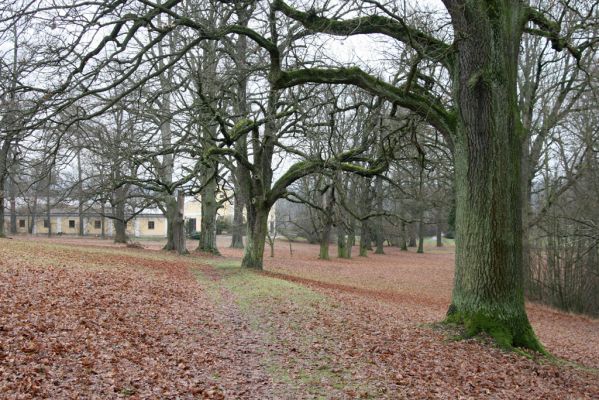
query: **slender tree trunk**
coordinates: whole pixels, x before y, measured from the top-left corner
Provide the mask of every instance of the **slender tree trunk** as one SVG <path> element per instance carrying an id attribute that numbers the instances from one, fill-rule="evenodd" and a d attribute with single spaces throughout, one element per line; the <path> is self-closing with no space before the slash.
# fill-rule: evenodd
<path id="1" fill-rule="evenodd" d="M 247 240 L 242 261 L 241 266 L 247 268 L 263 269 L 263 257 L 265 245 L 268 226 L 268 217 L 269 209 L 265 207 L 256 207 L 250 203 L 247 208 Z"/>
<path id="2" fill-rule="evenodd" d="M 452 303 L 448 312 L 450 320 L 463 322 L 471 334 L 486 330 L 503 346 L 518 346 L 543 351 L 529 323 L 524 306 L 522 247 L 522 227 L 521 152 L 524 133 L 521 127 L 516 91 L 518 52 L 522 33 L 525 9 L 520 1 L 507 1 L 503 3 L 472 2 L 450 9 L 453 24 L 460 37 L 457 43 L 458 53 L 454 75 L 454 97 L 459 108 L 455 146 L 457 208 L 456 213 L 456 264 Z"/>
<path id="3" fill-rule="evenodd" d="M 443 247 L 442 232 L 442 226 L 440 222 L 438 221 L 436 224 L 436 247 Z"/>
<path id="4" fill-rule="evenodd" d="M 174 216 L 172 224 L 173 224 L 173 240 L 175 249 L 179 255 L 187 254 L 188 252 L 186 248 L 185 238 L 184 219 L 184 203 L 185 199 L 184 194 L 181 190 L 177 195 L 176 202 L 176 213 Z"/>
<path id="5" fill-rule="evenodd" d="M 105 213 L 105 207 L 104 203 L 102 203 L 101 208 L 101 239 L 105 239 L 106 233 L 105 220 L 106 222 Z"/>

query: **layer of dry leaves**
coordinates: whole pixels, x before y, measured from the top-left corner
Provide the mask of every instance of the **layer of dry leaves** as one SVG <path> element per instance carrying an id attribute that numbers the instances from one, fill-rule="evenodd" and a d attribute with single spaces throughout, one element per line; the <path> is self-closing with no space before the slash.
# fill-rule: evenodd
<path id="1" fill-rule="evenodd" d="M 536 305 L 529 305 L 529 315 L 542 342 L 554 354 L 579 366 L 532 359 L 504 352 L 479 340 L 449 341 L 446 333 L 427 324 L 443 319 L 451 289 L 453 255 L 449 249 L 420 255 L 387 249 L 387 255 L 347 260 L 317 261 L 315 246 L 295 244 L 292 257 L 284 243 L 277 244 L 276 259 L 267 259 L 267 272 L 252 279 L 285 280 L 290 288 L 256 298 L 248 305 L 238 282 L 231 284 L 230 275 L 236 271 L 212 268 L 196 255 L 182 258 L 151 250 L 117 248 L 104 241 L 18 239 L 0 241 L 0 393 L 2 398 L 132 398 L 250 398 L 255 399 L 342 398 L 531 398 L 556 399 L 599 398 L 599 355 L 599 321 L 566 314 Z M 220 245 L 227 258 L 239 257 L 239 251 L 227 249 L 224 241 Z"/>

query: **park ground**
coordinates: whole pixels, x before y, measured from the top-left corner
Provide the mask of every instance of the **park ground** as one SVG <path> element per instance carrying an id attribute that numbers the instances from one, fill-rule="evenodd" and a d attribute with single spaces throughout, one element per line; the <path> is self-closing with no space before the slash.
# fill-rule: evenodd
<path id="1" fill-rule="evenodd" d="M 195 253 L 182 257 L 159 251 L 160 243 L 143 242 L 144 249 L 128 248 L 97 239 L 18 237 L 0 240 L 0 397 L 8 399 L 66 398 L 191 399 L 372 399 L 485 398 L 512 399 L 599 399 L 599 321 L 528 303 L 528 313 L 537 334 L 553 358 L 501 350 L 482 337 L 458 341 L 459 331 L 436 324 L 444 318 L 452 289 L 453 248 L 428 248 L 424 255 L 387 248 L 385 255 L 317 261 L 318 247 L 302 243 L 293 243 L 277 242 L 274 258 L 265 257 L 265 273 L 239 269 L 241 251 L 227 248 L 227 238 L 219 238 L 223 256 L 213 257 Z"/>

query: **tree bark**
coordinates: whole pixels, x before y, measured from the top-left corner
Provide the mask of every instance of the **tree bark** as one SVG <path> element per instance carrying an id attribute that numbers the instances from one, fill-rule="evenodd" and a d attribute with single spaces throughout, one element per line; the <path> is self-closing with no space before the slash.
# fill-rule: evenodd
<path id="1" fill-rule="evenodd" d="M 199 238 L 199 244 L 197 250 L 214 254 L 220 254 L 217 247 L 216 240 L 218 203 L 216 199 L 217 185 L 213 176 L 210 181 L 204 184 L 201 193 L 201 226 Z M 208 171 L 209 174 L 213 175 L 213 171 Z"/>
<path id="2" fill-rule="evenodd" d="M 268 226 L 268 218 L 269 208 L 262 206 L 257 207 L 252 204 L 248 204 L 247 211 L 247 242 L 244 251 L 241 266 L 247 268 L 263 269 L 263 257 L 265 245 Z"/>
<path id="3" fill-rule="evenodd" d="M 174 196 L 170 195 L 165 195 L 164 198 L 165 216 L 167 228 L 167 241 L 163 249 L 167 251 L 176 250 L 175 238 L 176 232 L 175 222 L 178 211 L 178 207 L 177 200 Z"/>
<path id="4" fill-rule="evenodd" d="M 458 39 L 456 43 L 458 50 L 457 63 L 454 73 L 454 95 L 459 109 L 455 145 L 456 179 L 456 265 L 452 302 L 448 312 L 449 319 L 462 322 L 472 335 L 483 330 L 492 335 L 501 346 L 519 346 L 544 351 L 533 332 L 525 312 L 522 267 L 522 197 L 520 167 L 523 136 L 517 104 L 516 82 L 519 45 L 526 16 L 521 1 L 507 1 L 502 3 L 470 2 L 449 9 Z"/>
<path id="5" fill-rule="evenodd" d="M 330 260 L 329 253 L 329 249 L 332 227 L 330 224 L 326 224 L 323 228 L 321 235 L 320 246 L 319 259 L 326 260 Z"/>
<path id="6" fill-rule="evenodd" d="M 113 205 L 114 227 L 115 232 L 114 241 L 116 243 L 127 243 L 128 238 L 126 232 L 126 227 L 124 195 L 124 188 L 122 187 L 115 190 L 116 201 Z"/>

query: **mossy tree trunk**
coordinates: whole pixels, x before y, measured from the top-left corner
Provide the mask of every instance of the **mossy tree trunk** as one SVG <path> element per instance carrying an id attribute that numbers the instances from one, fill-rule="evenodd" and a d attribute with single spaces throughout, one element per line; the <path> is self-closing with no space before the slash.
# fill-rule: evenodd
<path id="1" fill-rule="evenodd" d="M 486 331 L 496 338 L 499 343 L 506 346 L 520 346 L 536 350 L 542 350 L 529 323 L 524 306 L 522 244 L 522 197 L 520 167 L 523 136 L 517 104 L 516 80 L 519 45 L 526 17 L 521 1 L 495 1 L 489 2 L 467 1 L 464 5 L 449 9 L 457 36 L 458 55 L 454 73 L 454 97 L 459 108 L 455 146 L 456 178 L 456 267 L 452 303 L 448 313 L 451 320 L 463 322 L 470 332 Z"/>
<path id="2" fill-rule="evenodd" d="M 269 207 L 263 204 L 256 205 L 250 203 L 247 207 L 247 239 L 242 260 L 241 267 L 250 268 L 263 269 L 263 257 L 268 227 L 268 221 Z"/>
<path id="3" fill-rule="evenodd" d="M 321 234 L 320 246 L 319 259 L 326 260 L 330 260 L 329 254 L 329 250 L 331 235 L 332 227 L 329 223 L 323 227 Z"/>

